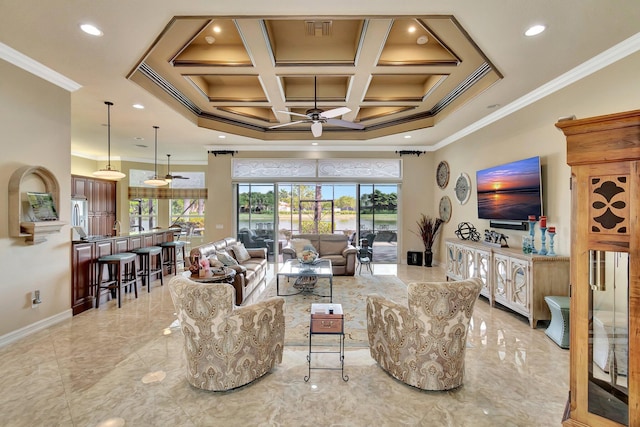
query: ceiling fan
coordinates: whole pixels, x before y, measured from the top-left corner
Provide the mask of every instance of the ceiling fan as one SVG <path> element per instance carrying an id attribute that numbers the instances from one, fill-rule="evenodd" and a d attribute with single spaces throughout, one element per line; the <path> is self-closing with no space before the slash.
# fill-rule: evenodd
<path id="1" fill-rule="evenodd" d="M 172 175 L 170 171 L 170 154 L 167 154 L 167 173 L 164 177 L 165 181 L 169 182 L 174 179 L 189 179 L 189 177 L 182 176 L 178 175 Z"/>
<path id="2" fill-rule="evenodd" d="M 311 123 L 311 130 L 314 137 L 319 137 L 322 135 L 323 123 L 343 127 L 354 129 L 364 129 L 363 125 L 339 119 L 335 119 L 334 117 L 340 116 L 351 111 L 348 107 L 340 107 L 325 111 L 317 108 L 317 76 L 314 76 L 314 108 L 307 110 L 305 115 L 289 111 L 277 111 L 280 113 L 288 114 L 292 116 L 304 117 L 304 120 L 299 120 L 277 125 L 271 126 L 270 129 L 278 128 L 301 123 Z"/>

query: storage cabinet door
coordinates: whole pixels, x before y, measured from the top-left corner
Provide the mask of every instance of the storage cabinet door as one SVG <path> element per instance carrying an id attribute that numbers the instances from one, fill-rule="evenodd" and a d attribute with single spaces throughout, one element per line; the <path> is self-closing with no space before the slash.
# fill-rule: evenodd
<path id="1" fill-rule="evenodd" d="M 455 268 L 455 245 L 451 243 L 446 243 L 446 273 L 447 277 L 453 278 L 455 275 L 456 266 Z"/>
<path id="2" fill-rule="evenodd" d="M 508 295 L 510 302 L 510 307 L 516 311 L 517 311 L 527 316 L 530 311 L 529 290 L 529 285 L 530 281 L 529 276 L 529 265 L 528 261 L 512 258 L 510 268 L 510 288 Z"/>
<path id="3" fill-rule="evenodd" d="M 93 281 L 93 267 L 92 263 L 93 255 L 93 243 L 87 243 L 85 244 L 76 244 L 72 245 L 72 283 L 71 302 L 73 314 L 75 315 L 93 307 L 92 285 Z"/>
<path id="4" fill-rule="evenodd" d="M 490 279 L 489 274 L 490 268 L 491 256 L 488 251 L 477 250 L 475 253 L 475 257 L 476 273 L 474 277 L 478 277 L 482 280 L 483 284 L 481 291 L 481 295 L 485 296 L 491 300 L 492 298 L 490 286 Z"/>
<path id="5" fill-rule="evenodd" d="M 509 258 L 503 255 L 495 254 L 494 257 L 494 265 L 493 292 L 494 300 L 503 304 L 508 304 L 508 295 L 507 295 L 509 284 L 508 284 L 510 276 L 509 267 Z"/>

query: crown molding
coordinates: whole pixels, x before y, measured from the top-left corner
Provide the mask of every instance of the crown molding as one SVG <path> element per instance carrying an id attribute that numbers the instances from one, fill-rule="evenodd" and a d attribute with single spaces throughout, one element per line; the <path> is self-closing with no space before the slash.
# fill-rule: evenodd
<path id="1" fill-rule="evenodd" d="M 640 50 L 640 32 L 588 60 L 565 73 L 512 102 L 504 107 L 442 140 L 433 146 L 434 150 L 438 150 L 511 114 L 537 101 L 618 61 Z"/>
<path id="2" fill-rule="evenodd" d="M 0 58 L 28 72 L 70 92 L 74 92 L 82 87 L 81 85 L 53 70 L 10 47 L 0 42 Z"/>

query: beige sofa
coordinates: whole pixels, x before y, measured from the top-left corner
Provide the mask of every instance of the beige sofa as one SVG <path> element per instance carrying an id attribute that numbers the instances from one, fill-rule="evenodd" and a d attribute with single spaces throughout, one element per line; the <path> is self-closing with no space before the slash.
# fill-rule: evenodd
<path id="1" fill-rule="evenodd" d="M 267 248 L 246 248 L 250 258 L 245 261 L 238 261 L 238 256 L 233 249 L 234 245 L 241 244 L 234 238 L 229 237 L 222 240 L 216 241 L 201 245 L 192 249 L 189 255 L 193 261 L 195 255 L 201 259 L 205 258 L 210 259 L 217 259 L 216 252 L 219 251 L 226 252 L 238 262 L 239 266 L 229 266 L 236 270 L 236 276 L 233 284 L 236 290 L 235 299 L 235 305 L 245 305 L 257 302 L 261 294 L 266 287 L 266 275 L 268 266 L 267 261 Z"/>
<path id="2" fill-rule="evenodd" d="M 295 245 L 299 245 L 298 250 L 301 250 L 304 245 L 304 240 L 308 240 L 318 253 L 319 257 L 331 260 L 334 275 L 340 275 L 353 276 L 355 272 L 357 249 L 348 243 L 348 236 L 336 234 L 299 234 L 297 235 L 292 235 L 290 242 L 282 251 L 283 260 L 293 259 L 297 258 Z"/>

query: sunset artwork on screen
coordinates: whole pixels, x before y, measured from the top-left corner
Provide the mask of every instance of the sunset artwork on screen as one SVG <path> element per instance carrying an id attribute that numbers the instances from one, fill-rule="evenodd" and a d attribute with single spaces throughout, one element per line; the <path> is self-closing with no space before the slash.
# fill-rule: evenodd
<path id="1" fill-rule="evenodd" d="M 478 217 L 484 219 L 524 221 L 531 215 L 538 217 L 542 214 L 542 205 L 540 160 L 539 156 L 530 158 L 477 171 L 477 183 Z"/>

